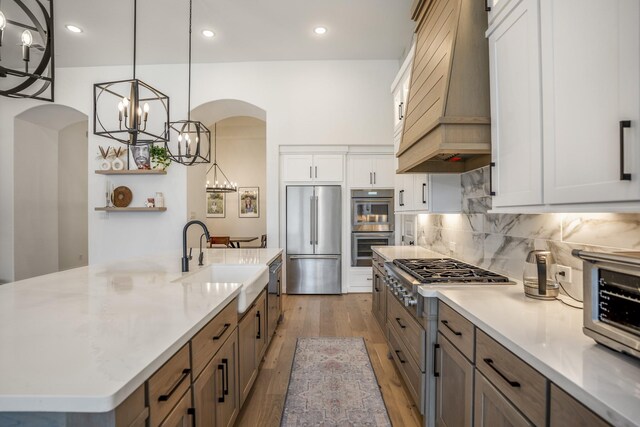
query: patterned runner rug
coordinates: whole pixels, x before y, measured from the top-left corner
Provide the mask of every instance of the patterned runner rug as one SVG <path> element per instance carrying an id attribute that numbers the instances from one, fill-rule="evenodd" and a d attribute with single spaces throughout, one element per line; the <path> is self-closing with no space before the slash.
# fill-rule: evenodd
<path id="1" fill-rule="evenodd" d="M 298 338 L 282 419 L 281 426 L 391 426 L 387 412 L 366 348 L 363 338 L 346 338 L 318 337 L 318 338 Z"/>

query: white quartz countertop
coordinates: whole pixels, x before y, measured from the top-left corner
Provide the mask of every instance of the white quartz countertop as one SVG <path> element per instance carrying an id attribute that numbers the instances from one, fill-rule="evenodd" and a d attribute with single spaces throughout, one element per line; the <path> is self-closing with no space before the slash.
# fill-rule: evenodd
<path id="1" fill-rule="evenodd" d="M 105 412 L 113 409 L 160 367 L 199 330 L 240 293 L 240 285 L 236 283 L 181 283 L 181 272 L 180 253 L 79 268 L 7 284 L 0 286 L 0 411 L 57 412 Z M 279 249 L 206 249 L 204 267 L 197 267 L 196 255 L 190 264 L 193 272 L 211 265 L 269 264 L 283 251 Z"/>
<path id="2" fill-rule="evenodd" d="M 514 286 L 490 286 L 458 288 L 445 288 L 441 286 L 422 286 L 419 294 L 428 297 L 437 297 L 469 320 L 497 341 L 607 421 L 617 426 L 640 426 L 640 361 L 597 344 L 582 332 L 583 311 L 568 307 L 557 301 L 540 301 L 525 297 L 523 287 L 519 280 L 513 279 L 518 284 Z M 441 255 L 423 248 L 409 246 L 378 248 L 374 249 L 388 261 L 398 258 L 436 257 Z"/>

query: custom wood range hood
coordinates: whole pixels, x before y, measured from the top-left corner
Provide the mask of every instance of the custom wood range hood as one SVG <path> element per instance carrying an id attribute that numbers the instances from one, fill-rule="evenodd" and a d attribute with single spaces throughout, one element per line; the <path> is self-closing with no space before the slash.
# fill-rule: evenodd
<path id="1" fill-rule="evenodd" d="M 417 172 L 442 172 L 459 173 L 488 165 L 490 161 L 491 138 L 489 84 L 489 51 L 485 32 L 487 28 L 487 17 L 483 1 L 478 0 L 414 0 L 411 18 L 417 22 L 415 55 L 413 63 L 406 117 L 404 121 L 402 138 L 397 154 L 398 160 L 398 173 Z"/>

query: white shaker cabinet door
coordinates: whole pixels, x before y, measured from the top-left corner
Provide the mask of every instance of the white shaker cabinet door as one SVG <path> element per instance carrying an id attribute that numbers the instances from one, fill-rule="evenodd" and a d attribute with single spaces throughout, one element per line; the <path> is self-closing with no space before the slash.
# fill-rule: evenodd
<path id="1" fill-rule="evenodd" d="M 395 157 L 392 155 L 384 155 L 382 156 L 376 156 L 372 158 L 372 170 L 374 174 L 373 179 L 374 188 L 393 188 L 395 180 Z"/>
<path id="2" fill-rule="evenodd" d="M 542 159 L 541 86 L 539 11 L 539 0 L 522 0 L 508 15 L 501 20 L 489 35 L 492 130 L 492 189 L 495 193 L 493 207 L 525 205 L 536 205 L 542 203 Z"/>
<path id="3" fill-rule="evenodd" d="M 541 9 L 544 112 L 544 127 L 545 203 L 558 204 L 640 200 L 640 2 L 636 0 L 563 0 L 559 1 L 542 1 Z"/>
<path id="4" fill-rule="evenodd" d="M 309 154 L 297 155 L 282 155 L 283 175 L 283 181 L 288 182 L 311 182 L 313 179 L 313 156 Z"/>
<path id="5" fill-rule="evenodd" d="M 343 181 L 343 163 L 344 159 L 343 155 L 314 155 L 313 160 L 314 165 L 313 172 L 313 176 L 316 181 L 327 182 L 339 182 Z"/>
<path id="6" fill-rule="evenodd" d="M 373 180 L 372 161 L 370 157 L 366 156 L 350 156 L 348 161 L 349 177 L 349 184 L 351 188 L 358 188 L 367 189 L 373 187 Z"/>

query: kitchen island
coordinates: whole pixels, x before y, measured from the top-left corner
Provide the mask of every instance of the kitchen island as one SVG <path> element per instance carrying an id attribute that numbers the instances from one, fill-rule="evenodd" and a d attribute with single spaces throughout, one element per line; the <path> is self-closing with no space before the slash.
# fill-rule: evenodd
<path id="1" fill-rule="evenodd" d="M 219 265 L 237 266 L 239 273 L 244 265 L 268 265 L 283 252 L 279 249 L 207 249 L 203 267 L 197 267 L 197 261 L 191 261 L 192 272 L 183 274 L 178 253 L 141 258 L 101 265 L 95 265 L 37 277 L 0 286 L 0 426 L 4 415 L 11 412 L 104 413 L 117 407 L 187 343 L 192 337 L 238 297 L 243 285 L 230 281 L 226 283 L 198 282 L 186 280 L 201 270 Z"/>
<path id="2" fill-rule="evenodd" d="M 537 371 L 554 384 L 609 423 L 618 426 L 637 426 L 640 422 L 640 361 L 597 344 L 582 332 L 583 310 L 568 307 L 557 301 L 541 301 L 525 297 L 522 282 L 516 278 L 511 278 L 516 282 L 516 286 L 477 286 L 473 287 L 421 286 L 418 292 L 424 297 L 436 298 L 461 315 L 477 328 Z M 402 258 L 432 258 L 445 256 L 421 247 L 378 247 L 373 250 L 387 261 Z"/>

